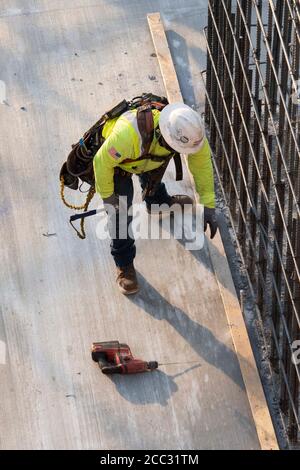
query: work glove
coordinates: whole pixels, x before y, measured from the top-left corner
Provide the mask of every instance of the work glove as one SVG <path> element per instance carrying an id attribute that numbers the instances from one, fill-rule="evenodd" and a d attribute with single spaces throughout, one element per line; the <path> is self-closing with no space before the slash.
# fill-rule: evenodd
<path id="1" fill-rule="evenodd" d="M 213 239 L 217 231 L 218 226 L 217 223 L 215 211 L 215 209 L 213 208 L 204 207 L 204 232 L 206 232 L 207 228 L 207 224 L 209 225 L 210 229 L 210 239 Z"/>

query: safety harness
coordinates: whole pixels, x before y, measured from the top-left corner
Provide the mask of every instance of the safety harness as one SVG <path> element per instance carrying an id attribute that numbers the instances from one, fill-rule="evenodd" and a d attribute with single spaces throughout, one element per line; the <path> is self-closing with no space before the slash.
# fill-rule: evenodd
<path id="1" fill-rule="evenodd" d="M 133 98 L 131 101 L 124 100 L 103 115 L 83 136 L 77 143 L 72 145 L 72 149 L 66 160 L 62 166 L 60 173 L 60 192 L 63 203 L 70 209 L 87 211 L 90 203 L 95 193 L 95 180 L 93 166 L 93 161 L 94 157 L 105 140 L 102 135 L 102 131 L 105 124 L 108 120 L 118 118 L 127 111 L 137 109 L 137 121 L 138 127 L 142 140 L 142 154 L 136 159 L 125 159 L 122 163 L 129 163 L 147 159 L 164 162 L 159 168 L 151 171 L 148 183 L 142 194 L 143 199 L 147 196 L 153 195 L 165 172 L 169 162 L 173 157 L 176 170 L 176 181 L 181 180 L 183 176 L 182 169 L 182 163 L 179 154 L 169 147 L 162 137 L 159 128 L 154 128 L 154 124 L 152 110 L 156 109 L 160 111 L 168 104 L 168 100 L 164 97 L 157 96 L 150 93 Z M 85 203 L 79 206 L 74 205 L 67 202 L 64 195 L 64 190 L 65 186 L 71 189 L 81 191 L 82 183 L 87 183 L 90 187 L 87 193 Z M 171 153 L 167 156 L 159 156 L 148 154 L 154 137 L 154 131 L 160 145 L 168 149 Z M 84 227 L 84 218 L 82 218 L 80 224 L 81 233 L 76 229 L 71 220 L 69 221 L 81 240 L 86 238 Z"/>

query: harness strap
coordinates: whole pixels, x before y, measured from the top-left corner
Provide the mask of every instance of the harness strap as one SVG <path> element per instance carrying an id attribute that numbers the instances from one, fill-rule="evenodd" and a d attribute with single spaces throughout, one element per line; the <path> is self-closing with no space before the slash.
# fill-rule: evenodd
<path id="1" fill-rule="evenodd" d="M 121 162 L 121 164 L 128 163 L 133 163 L 138 161 L 145 160 L 160 161 L 164 161 L 169 158 L 169 155 L 165 156 L 160 156 L 149 154 L 138 157 L 139 158 L 134 159 L 126 159 Z"/>
<path id="2" fill-rule="evenodd" d="M 154 123 L 151 104 L 146 104 L 137 108 L 137 121 L 138 127 L 142 140 L 142 152 L 141 156 L 136 159 L 126 159 L 121 163 L 132 163 L 143 160 L 148 159 L 159 162 L 163 162 L 168 163 L 172 157 L 174 160 L 176 172 L 176 181 L 182 180 L 183 176 L 182 164 L 180 154 L 176 152 L 170 155 L 166 156 L 159 156 L 148 154 L 154 137 L 154 131 L 158 138 L 161 134 L 154 127 Z"/>
<path id="3" fill-rule="evenodd" d="M 173 157 L 174 159 L 176 174 L 176 181 L 179 181 L 183 179 L 183 171 L 181 158 L 179 153 L 176 152 Z"/>
<path id="4" fill-rule="evenodd" d="M 142 106 L 137 109 L 137 122 L 139 131 L 141 135 L 142 141 L 142 156 L 147 155 L 149 152 L 154 135 L 154 124 L 152 110 L 151 105 L 147 104 Z"/>

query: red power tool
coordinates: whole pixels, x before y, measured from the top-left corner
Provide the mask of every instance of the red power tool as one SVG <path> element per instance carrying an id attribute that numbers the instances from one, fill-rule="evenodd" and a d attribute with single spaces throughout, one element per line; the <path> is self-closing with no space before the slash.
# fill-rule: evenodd
<path id="1" fill-rule="evenodd" d="M 100 368 L 104 374 L 132 374 L 150 371 L 158 368 L 158 362 L 155 361 L 147 362 L 134 358 L 128 345 L 126 344 L 119 343 L 119 341 L 111 341 L 109 342 L 98 342 L 92 344 L 92 359 L 96 362 L 98 362 Z"/>

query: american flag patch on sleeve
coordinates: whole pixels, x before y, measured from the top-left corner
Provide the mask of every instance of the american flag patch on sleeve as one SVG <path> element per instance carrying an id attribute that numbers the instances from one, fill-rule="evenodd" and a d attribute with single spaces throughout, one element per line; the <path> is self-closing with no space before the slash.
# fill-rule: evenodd
<path id="1" fill-rule="evenodd" d="M 109 154 L 116 160 L 121 157 L 121 154 L 113 147 L 111 147 L 108 151 Z"/>

